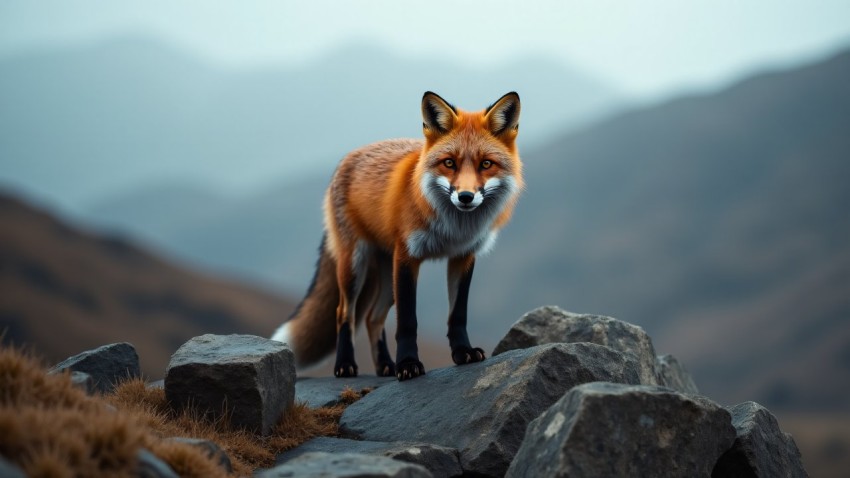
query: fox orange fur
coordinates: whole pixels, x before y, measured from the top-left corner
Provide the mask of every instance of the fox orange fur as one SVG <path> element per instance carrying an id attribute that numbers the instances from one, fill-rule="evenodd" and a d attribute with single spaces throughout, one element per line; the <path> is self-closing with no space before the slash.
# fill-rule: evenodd
<path id="1" fill-rule="evenodd" d="M 366 322 L 376 373 L 382 376 L 394 375 L 401 381 L 425 374 L 417 349 L 416 284 L 420 265 L 424 260 L 448 258 L 449 319 L 448 336 L 453 361 L 458 365 L 485 360 L 484 350 L 471 346 L 467 334 L 467 301 L 476 255 L 489 251 L 499 231 L 509 220 L 523 185 L 522 164 L 515 144 L 521 103 L 516 92 L 508 93 L 484 110 L 472 113 L 456 108 L 432 92 L 425 92 L 422 102 L 424 140 L 400 139 L 377 142 L 349 153 L 337 167 L 324 199 L 325 232 L 315 275 L 307 294 L 291 317 L 271 337 L 290 344 L 301 367 L 315 363 L 336 347 L 335 376 L 357 376 L 353 339 L 356 324 Z M 397 351 L 395 361 L 390 357 L 383 325 L 392 303 L 396 304 L 397 326 Z"/>

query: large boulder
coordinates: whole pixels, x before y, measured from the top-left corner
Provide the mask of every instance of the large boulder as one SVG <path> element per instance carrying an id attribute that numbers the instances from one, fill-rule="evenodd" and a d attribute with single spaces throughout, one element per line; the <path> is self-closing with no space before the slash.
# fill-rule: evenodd
<path id="1" fill-rule="evenodd" d="M 318 437 L 304 443 L 296 448 L 285 452 L 277 456 L 276 464 L 282 464 L 306 453 L 321 452 L 334 454 L 349 453 L 383 456 L 398 460 L 423 466 L 436 478 L 446 478 L 460 476 L 463 471 L 460 464 L 458 450 L 431 444 L 396 442 L 381 442 L 325 437 Z"/>
<path id="2" fill-rule="evenodd" d="M 86 373 L 91 376 L 96 391 L 106 393 L 112 391 L 117 384 L 124 380 L 131 378 L 137 378 L 141 375 L 138 355 L 133 345 L 129 343 L 115 343 L 80 353 L 61 362 L 48 371 L 52 374 L 61 373 L 67 370 Z"/>
<path id="3" fill-rule="evenodd" d="M 767 409 L 755 402 L 745 402 L 729 408 L 737 436 L 732 446 L 718 461 L 712 476 L 717 478 L 728 477 L 781 477 L 796 478 L 809 476 L 803 466 L 800 452 L 791 436 L 781 431 L 777 419 Z"/>
<path id="4" fill-rule="evenodd" d="M 591 383 L 576 387 L 530 424 L 524 441 L 507 473 L 507 477 L 555 476 L 572 478 L 610 476 L 708 477 L 716 461 L 731 445 L 735 437 L 729 412 L 703 397 L 685 395 L 662 387 L 648 386 L 632 386 L 608 383 Z"/>
<path id="5" fill-rule="evenodd" d="M 551 343 L 564 343 L 587 342 L 606 346 L 618 351 L 633 355 L 640 365 L 641 383 L 647 385 L 658 385 L 656 370 L 656 354 L 650 338 L 641 327 L 613 318 L 604 316 L 572 313 L 555 306 L 544 306 L 531 311 L 522 316 L 510 329 L 493 351 L 494 356 L 510 350 Z"/>
<path id="6" fill-rule="evenodd" d="M 296 382 L 295 389 L 295 400 L 305 403 L 312 408 L 316 408 L 337 405 L 341 400 L 341 394 L 345 388 L 349 388 L 357 392 L 367 389 L 371 390 L 388 383 L 392 383 L 398 380 L 394 377 L 379 377 L 372 375 L 363 375 L 355 377 L 299 377 Z"/>
<path id="7" fill-rule="evenodd" d="M 673 356 L 673 355 L 658 356 L 656 363 L 659 385 L 664 386 L 683 393 L 696 395 L 700 392 L 691 376 L 680 362 Z"/>
<path id="8" fill-rule="evenodd" d="M 319 452 L 305 454 L 283 464 L 255 475 L 259 478 L 432 478 L 431 474 L 424 468 L 418 465 L 379 456 L 345 453 L 338 454 Z"/>
<path id="9" fill-rule="evenodd" d="M 171 406 L 177 409 L 190 406 L 214 418 L 221 418 L 225 413 L 231 426 L 268 435 L 284 411 L 294 403 L 295 376 L 294 357 L 291 350 L 286 344 L 261 337 L 246 335 L 217 335 L 207 334 L 192 339 L 181 346 L 171 358 L 164 381 L 165 395 Z"/>
<path id="10" fill-rule="evenodd" d="M 569 344 L 550 344 L 524 349 L 512 350 L 478 363 L 435 370 L 414 380 L 384 385 L 348 407 L 340 420 L 341 431 L 345 434 L 366 440 L 419 442 L 432 443 L 459 449 L 461 456 L 461 464 L 465 472 L 487 476 L 503 476 L 525 435 L 526 425 L 575 385 L 593 381 L 606 381 L 636 384 L 640 381 L 637 362 L 631 357 L 604 346 L 586 343 Z"/>

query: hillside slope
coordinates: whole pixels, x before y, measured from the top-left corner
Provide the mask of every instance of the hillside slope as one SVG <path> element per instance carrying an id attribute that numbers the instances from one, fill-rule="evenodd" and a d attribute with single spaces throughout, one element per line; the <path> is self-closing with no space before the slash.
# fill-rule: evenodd
<path id="1" fill-rule="evenodd" d="M 120 238 L 95 235 L 81 231 L 7 194 L 0 192 L 0 328 L 5 331 L 4 341 L 30 346 L 39 354 L 53 361 L 108 343 L 126 341 L 133 343 L 139 352 L 143 371 L 151 377 L 161 377 L 171 353 L 189 338 L 205 333 L 244 333 L 268 336 L 292 310 L 293 303 L 276 295 L 174 266 Z"/>
<path id="2" fill-rule="evenodd" d="M 609 314 L 644 325 L 658 340 L 658 349 L 679 355 L 692 369 L 701 388 L 714 397 L 732 402 L 749 397 L 775 407 L 846 407 L 850 400 L 850 274 L 850 89 L 850 51 L 809 67 L 757 76 L 715 95 L 687 98 L 618 117 L 583 132 L 568 135 L 542 149 L 525 156 L 530 186 L 500 247 L 504 268 L 523 280 L 510 283 L 485 279 L 482 285 L 496 297 L 512 297 L 511 306 L 556 301 L 572 309 Z M 534 276 L 534 286 L 515 290 Z"/>

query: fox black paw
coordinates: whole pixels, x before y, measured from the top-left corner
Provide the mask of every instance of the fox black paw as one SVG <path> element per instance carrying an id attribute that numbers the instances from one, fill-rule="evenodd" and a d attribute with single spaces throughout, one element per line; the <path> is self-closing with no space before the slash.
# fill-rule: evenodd
<path id="1" fill-rule="evenodd" d="M 380 377 L 388 377 L 395 376 L 396 372 L 395 363 L 390 360 L 388 361 L 379 361 L 376 366 L 376 375 Z"/>
<path id="2" fill-rule="evenodd" d="M 453 362 L 457 365 L 461 365 L 483 361 L 486 357 L 485 352 L 480 348 L 475 348 L 464 346 L 458 346 L 452 352 L 452 356 Z"/>
<path id="3" fill-rule="evenodd" d="M 413 359 L 404 359 L 396 364 L 396 376 L 398 381 L 402 381 L 414 378 L 425 374 L 424 366 L 420 361 Z"/>
<path id="4" fill-rule="evenodd" d="M 337 378 L 350 377 L 356 377 L 358 374 L 358 368 L 355 362 L 340 361 L 335 364 L 334 369 L 334 374 Z"/>

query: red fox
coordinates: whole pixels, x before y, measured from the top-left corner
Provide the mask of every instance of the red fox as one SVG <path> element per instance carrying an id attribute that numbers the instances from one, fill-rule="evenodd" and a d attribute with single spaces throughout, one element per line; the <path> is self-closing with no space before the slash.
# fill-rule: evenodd
<path id="1" fill-rule="evenodd" d="M 349 153 L 337 167 L 324 198 L 324 231 L 316 272 L 307 293 L 290 318 L 271 337 L 291 345 L 299 368 L 316 363 L 336 347 L 335 376 L 342 377 L 357 376 L 353 340 L 356 325 L 365 321 L 377 376 L 396 376 L 399 382 L 426 374 L 417 349 L 416 284 L 420 265 L 426 259 L 448 258 L 449 303 L 448 336 L 453 362 L 459 365 L 485 360 L 484 350 L 471 346 L 467 333 L 467 301 L 476 256 L 492 249 L 499 231 L 509 220 L 523 185 L 522 166 L 515 143 L 520 111 L 519 95 L 509 92 L 483 111 L 469 112 L 456 108 L 434 93 L 426 92 L 422 99 L 424 140 L 398 139 L 374 143 Z M 397 321 L 395 362 L 388 351 L 384 323 L 389 310 L 395 302 Z"/>

